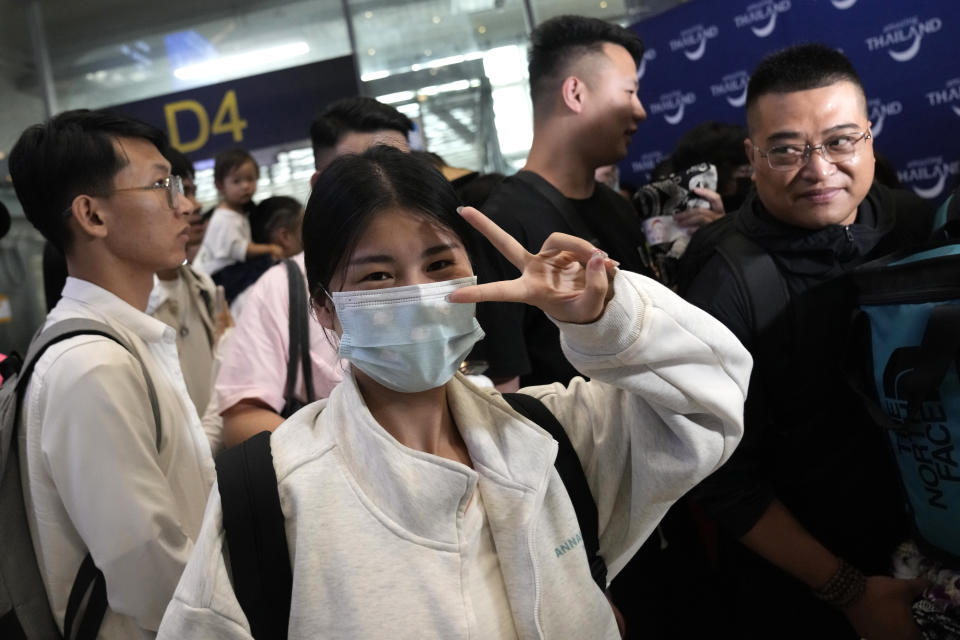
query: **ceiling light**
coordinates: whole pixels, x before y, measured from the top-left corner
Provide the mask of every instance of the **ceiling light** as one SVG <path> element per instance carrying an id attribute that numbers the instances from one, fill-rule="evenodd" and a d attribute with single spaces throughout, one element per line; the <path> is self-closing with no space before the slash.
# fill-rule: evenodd
<path id="1" fill-rule="evenodd" d="M 385 78 L 391 76 L 391 71 L 384 70 L 378 71 L 365 73 L 361 75 L 361 81 L 368 82 Z"/>
<path id="2" fill-rule="evenodd" d="M 259 67 L 301 56 L 309 52 L 310 48 L 306 42 L 302 41 L 221 57 L 194 64 L 184 66 L 174 70 L 174 76 L 181 80 L 197 80 L 221 76 L 233 71 L 247 67 Z"/>

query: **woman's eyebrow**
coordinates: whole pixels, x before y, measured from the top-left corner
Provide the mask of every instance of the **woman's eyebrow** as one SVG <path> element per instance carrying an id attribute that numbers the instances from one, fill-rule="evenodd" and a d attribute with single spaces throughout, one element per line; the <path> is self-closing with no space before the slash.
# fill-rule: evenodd
<path id="1" fill-rule="evenodd" d="M 425 258 L 447 251 L 456 249 L 460 247 L 459 243 L 454 242 L 445 244 L 438 245 L 428 248 L 422 252 L 421 257 Z"/>
<path id="2" fill-rule="evenodd" d="M 374 263 L 392 263 L 396 262 L 394 257 L 384 254 L 373 254 L 371 255 L 361 256 L 350 259 L 349 265 L 353 266 Z"/>

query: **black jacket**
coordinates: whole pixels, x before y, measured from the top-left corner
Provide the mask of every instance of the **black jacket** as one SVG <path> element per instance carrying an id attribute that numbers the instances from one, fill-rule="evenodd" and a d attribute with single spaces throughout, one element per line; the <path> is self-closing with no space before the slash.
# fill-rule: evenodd
<path id="1" fill-rule="evenodd" d="M 734 537 L 740 537 L 754 525 L 776 495 L 813 535 L 830 549 L 866 571 L 884 571 L 891 546 L 907 534 L 898 483 L 880 428 L 873 426 L 844 381 L 842 370 L 849 321 L 854 301 L 848 274 L 862 263 L 929 237 L 933 214 L 932 206 L 907 191 L 895 191 L 876 185 L 861 205 L 854 225 L 833 225 L 813 231 L 790 226 L 774 219 L 754 196 L 748 199 L 738 213 L 731 232 L 745 235 L 771 254 L 789 294 L 789 302 L 768 330 L 759 333 L 753 326 L 746 295 L 731 272 L 731 267 L 717 254 L 709 260 L 686 293 L 689 300 L 716 316 L 742 340 L 754 356 L 755 364 L 745 411 L 745 437 L 729 462 L 697 488 L 695 496 Z"/>

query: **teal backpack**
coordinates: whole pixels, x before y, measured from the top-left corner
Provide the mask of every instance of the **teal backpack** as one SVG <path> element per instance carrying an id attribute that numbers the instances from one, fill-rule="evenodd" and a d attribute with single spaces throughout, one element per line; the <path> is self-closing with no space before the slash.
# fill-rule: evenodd
<path id="1" fill-rule="evenodd" d="M 960 566 L 960 384 L 960 218 L 955 207 L 951 217 L 926 245 L 902 251 L 864 265 L 854 273 L 859 311 L 853 325 L 853 349 L 859 356 L 860 370 L 851 369 L 854 389 L 860 392 L 876 423 L 885 428 L 900 475 L 917 542 L 926 553 L 956 567 Z"/>

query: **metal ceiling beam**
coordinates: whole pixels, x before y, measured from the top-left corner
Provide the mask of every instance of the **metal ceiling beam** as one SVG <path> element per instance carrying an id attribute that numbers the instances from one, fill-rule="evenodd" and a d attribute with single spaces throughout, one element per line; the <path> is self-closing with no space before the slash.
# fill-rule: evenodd
<path id="1" fill-rule="evenodd" d="M 58 112 L 56 93 L 53 74 L 40 2 L 36 0 L 31 0 L 26 7 L 26 13 L 30 35 L 36 72 L 41 90 L 47 119 Z"/>

